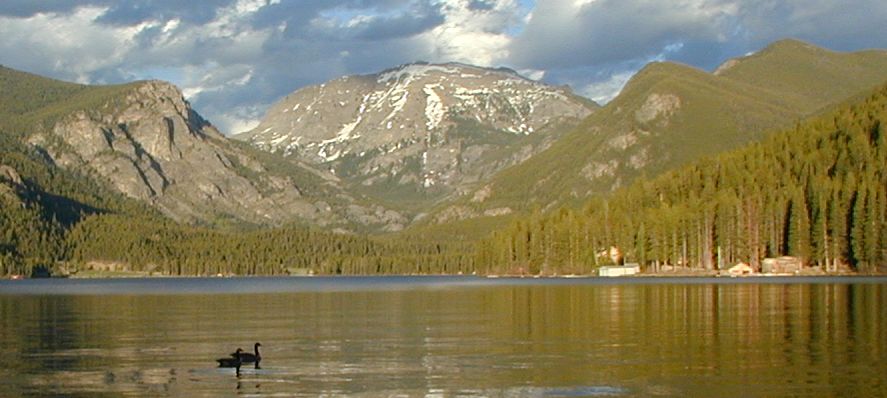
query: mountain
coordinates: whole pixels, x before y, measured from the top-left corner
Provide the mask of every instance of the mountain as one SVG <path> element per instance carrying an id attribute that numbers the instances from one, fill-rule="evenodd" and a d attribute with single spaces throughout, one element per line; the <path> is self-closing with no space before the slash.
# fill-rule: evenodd
<path id="1" fill-rule="evenodd" d="M 547 149 L 522 164 L 503 170 L 488 183 L 455 203 L 440 206 L 431 218 L 438 222 L 481 216 L 493 209 L 528 210 L 535 206 L 549 210 L 564 204 L 579 203 L 592 195 L 609 192 L 642 175 L 653 176 L 701 157 L 732 149 L 762 138 L 770 131 L 788 126 L 809 115 L 887 80 L 887 51 L 866 51 L 854 53 L 837 53 L 794 40 L 777 42 L 755 54 L 729 61 L 712 73 L 676 63 L 660 62 L 649 64 L 632 78 L 617 97 Z"/>
<path id="2" fill-rule="evenodd" d="M 781 98 L 795 108 L 808 112 L 832 105 L 835 98 L 842 99 L 855 95 L 887 80 L 884 71 L 885 50 L 872 50 L 849 53 L 834 52 L 797 40 L 787 39 L 776 42 L 755 54 L 726 61 L 713 72 L 714 75 L 736 81 L 740 81 L 771 92 L 772 96 Z"/>
<path id="3" fill-rule="evenodd" d="M 603 248 L 618 247 L 626 260 L 654 271 L 662 265 L 690 267 L 702 271 L 724 270 L 742 261 L 759 271 L 766 268 L 766 257 L 794 256 L 806 265 L 822 267 L 809 272 L 852 270 L 864 273 L 884 273 L 887 266 L 887 84 L 874 89 L 753 144 L 701 159 L 653 178 L 641 178 L 611 194 L 598 196 L 584 203 L 581 209 L 565 209 L 547 214 L 536 213 L 517 220 L 478 244 L 477 272 L 497 273 L 521 271 L 536 274 L 593 273 L 598 266 L 611 264 L 615 260 L 600 255 Z"/>
<path id="4" fill-rule="evenodd" d="M 548 146 L 563 132 L 598 108 L 593 102 L 575 95 L 567 88 L 549 86 L 527 79 L 508 69 L 490 69 L 454 63 L 442 64 L 417 63 L 405 65 L 373 75 L 348 76 L 319 85 L 300 89 L 273 105 L 256 128 L 237 137 L 261 149 L 301 160 L 335 174 L 351 190 L 403 208 L 411 208 L 418 211 L 450 195 L 462 193 L 504 168 L 524 161 Z"/>
<path id="5" fill-rule="evenodd" d="M 175 220 L 203 224 L 249 223 L 263 225 L 276 225 L 293 222 L 352 229 L 376 225 L 391 228 L 404 221 L 400 215 L 348 194 L 339 187 L 336 177 L 293 161 L 283 160 L 226 138 L 191 108 L 177 88 L 168 83 L 157 81 L 138 82 L 119 86 L 87 86 L 61 82 L 4 68 L 0 72 L 0 102 L 4 113 L 10 117 L 3 124 L 3 134 L 17 137 L 40 151 L 53 166 L 85 175 L 126 196 L 148 204 Z"/>

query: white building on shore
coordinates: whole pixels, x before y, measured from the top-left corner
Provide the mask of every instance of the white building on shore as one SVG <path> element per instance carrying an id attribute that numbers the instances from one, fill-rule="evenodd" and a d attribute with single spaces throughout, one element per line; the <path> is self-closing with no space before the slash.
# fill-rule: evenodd
<path id="1" fill-rule="evenodd" d="M 631 263 L 620 266 L 604 266 L 599 268 L 599 276 L 604 277 L 609 277 L 626 276 L 638 274 L 640 272 L 640 268 L 639 264 L 635 263 Z"/>

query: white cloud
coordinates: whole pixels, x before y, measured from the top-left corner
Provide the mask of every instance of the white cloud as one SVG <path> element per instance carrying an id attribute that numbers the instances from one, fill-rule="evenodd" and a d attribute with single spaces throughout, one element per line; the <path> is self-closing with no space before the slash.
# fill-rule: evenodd
<path id="1" fill-rule="evenodd" d="M 431 51 L 430 58 L 435 61 L 455 61 L 484 66 L 493 66 L 504 61 L 508 56 L 508 48 L 512 38 L 505 32 L 519 21 L 517 4 L 512 0 L 496 0 L 483 9 L 473 8 L 471 0 L 441 0 L 441 10 L 444 16 L 444 22 L 428 32 L 421 35 L 420 39 Z"/>
<path id="2" fill-rule="evenodd" d="M 766 0 L 747 0 L 743 1 L 732 1 L 739 17 L 737 27 L 741 34 L 757 46 L 785 37 L 799 38 L 836 49 L 847 49 L 873 47 L 884 48 L 887 41 L 887 29 L 883 28 L 887 18 L 887 3 L 882 0 L 848 0 L 844 1 L 822 0 L 785 0 L 778 2 Z"/>
<path id="3" fill-rule="evenodd" d="M 686 0 L 678 2 L 638 0 L 601 0 L 589 1 L 563 0 L 551 0 L 544 2 L 539 2 L 523 33 L 514 39 L 510 61 L 522 67 L 553 68 L 600 65 L 650 57 L 662 51 L 663 47 L 678 41 L 694 40 L 717 41 L 736 12 L 736 7 L 732 4 L 716 0 Z"/>
<path id="4" fill-rule="evenodd" d="M 579 94 L 587 97 L 602 105 L 607 103 L 617 96 L 628 81 L 636 72 L 635 70 L 629 70 L 612 74 L 604 80 L 592 82 L 579 89 Z"/>
<path id="5" fill-rule="evenodd" d="M 125 62 L 127 53 L 134 45 L 133 38 L 149 25 L 141 24 L 135 26 L 117 27 L 96 24 L 94 20 L 104 13 L 106 9 L 93 7 L 78 8 L 70 15 L 63 15 L 51 13 L 41 13 L 25 18 L 0 17 L 0 53 L 4 54 L 4 62 L 12 61 L 12 65 L 29 71 L 78 81 L 84 83 L 90 82 L 89 73 L 99 69 L 115 66 Z"/>
<path id="6" fill-rule="evenodd" d="M 236 109 L 230 112 L 215 114 L 212 115 L 211 122 L 215 125 L 219 127 L 222 133 L 231 135 L 245 132 L 253 129 L 259 125 L 261 114 L 257 115 L 253 114 L 252 118 L 246 114 L 250 112 L 244 112 Z"/>
<path id="7" fill-rule="evenodd" d="M 519 74 L 532 80 L 541 81 L 545 76 L 545 70 L 527 69 L 523 69 L 518 71 Z"/>

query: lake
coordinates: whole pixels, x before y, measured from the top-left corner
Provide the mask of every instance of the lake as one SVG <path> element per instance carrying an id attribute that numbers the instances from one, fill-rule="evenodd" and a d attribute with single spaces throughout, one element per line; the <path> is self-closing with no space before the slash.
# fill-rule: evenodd
<path id="1" fill-rule="evenodd" d="M 702 396 L 725 397 L 774 396 L 887 396 L 887 277 L 811 278 L 707 278 L 527 279 L 459 277 L 315 277 L 311 278 L 162 278 L 152 279 L 0 281 L 0 396 L 170 396 L 209 397 L 243 395 L 259 397 L 539 397 Z M 216 360 L 241 347 L 250 352 L 254 342 L 262 342 L 261 370 L 245 364 L 239 376 L 231 369 L 216 367 Z"/>

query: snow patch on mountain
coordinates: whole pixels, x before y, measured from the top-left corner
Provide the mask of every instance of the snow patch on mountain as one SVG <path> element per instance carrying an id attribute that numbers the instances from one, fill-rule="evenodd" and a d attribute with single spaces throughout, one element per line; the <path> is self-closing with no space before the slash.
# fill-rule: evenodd
<path id="1" fill-rule="evenodd" d="M 439 88 L 442 86 L 438 83 L 434 84 L 426 84 L 423 89 L 423 91 L 426 95 L 426 103 L 425 114 L 427 122 L 426 123 L 427 130 L 433 130 L 439 127 L 440 124 L 443 119 L 445 111 L 442 101 L 435 91 L 435 88 Z"/>
<path id="2" fill-rule="evenodd" d="M 400 81 L 406 78 L 413 80 L 427 76 L 430 72 L 439 72 L 445 74 L 457 74 L 461 71 L 458 67 L 446 65 L 422 64 L 409 64 L 380 74 L 377 80 L 378 83 L 387 83 L 393 80 Z"/>

